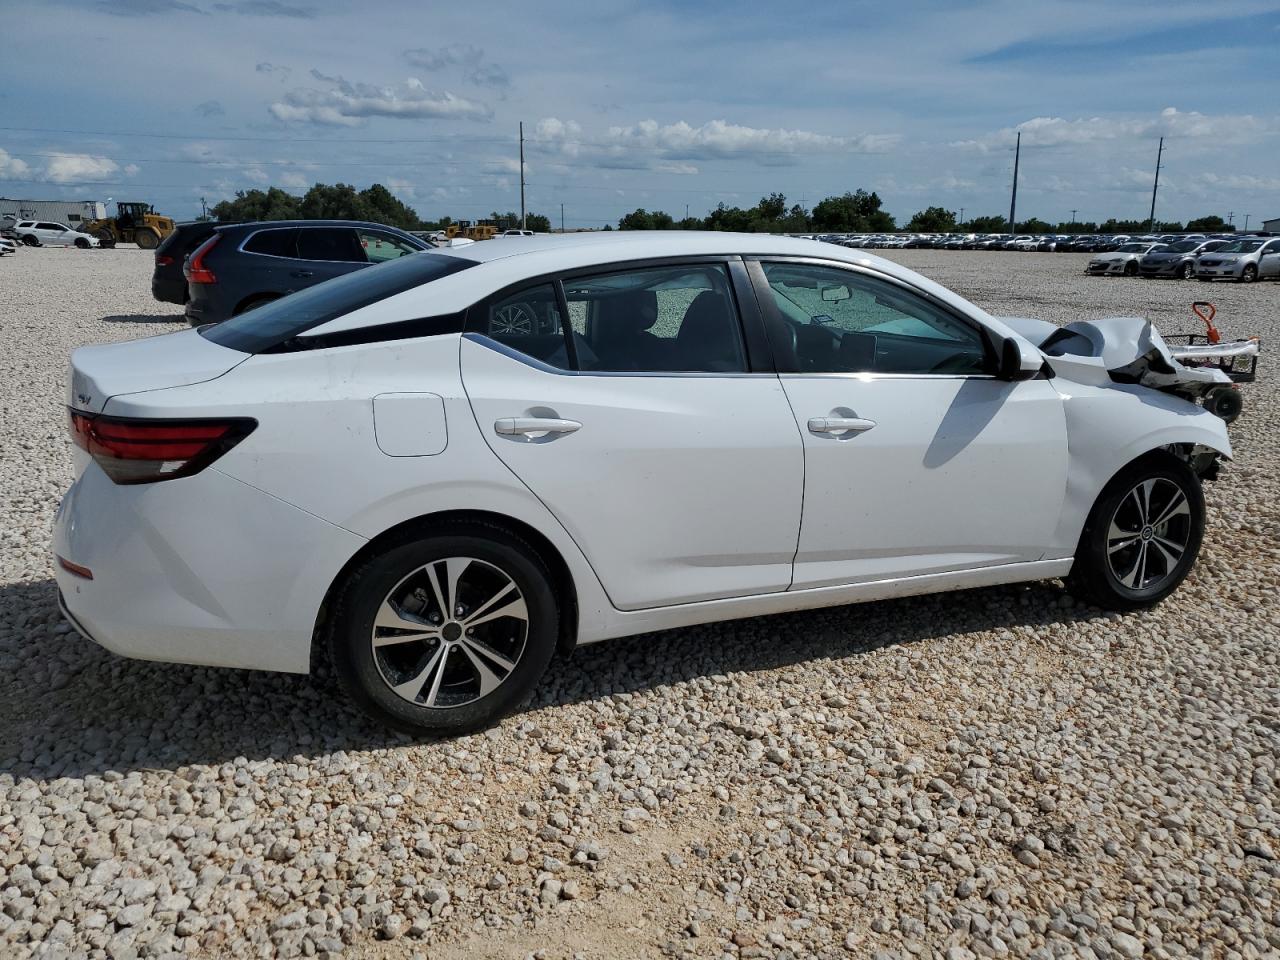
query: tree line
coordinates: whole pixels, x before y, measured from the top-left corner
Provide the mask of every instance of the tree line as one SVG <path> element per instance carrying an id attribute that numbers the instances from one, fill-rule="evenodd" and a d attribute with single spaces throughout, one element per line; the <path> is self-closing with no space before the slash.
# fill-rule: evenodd
<path id="1" fill-rule="evenodd" d="M 385 186 L 376 183 L 363 190 L 341 183 L 331 185 L 316 183 L 301 197 L 275 187 L 237 192 L 234 198 L 216 203 L 209 211 L 211 218 L 224 222 L 245 222 L 271 220 L 316 219 L 356 220 L 380 223 L 406 230 L 421 231 L 445 229 L 455 221 L 449 216 L 436 221 L 422 220 L 416 211 L 395 197 Z M 520 216 L 511 210 L 504 214 L 493 211 L 489 219 L 505 228 L 519 228 Z M 549 232 L 551 227 L 549 217 L 529 212 L 526 217 L 527 228 L 539 232 Z"/>
<path id="2" fill-rule="evenodd" d="M 1008 230 L 1008 218 L 1000 215 L 981 216 L 960 221 L 955 212 L 940 206 L 931 206 L 914 214 L 904 226 L 898 228 L 895 218 L 884 210 L 879 195 L 860 190 L 821 200 L 810 212 L 798 204 L 788 206 L 784 194 L 772 193 L 750 208 L 729 207 L 721 203 L 704 218 L 686 217 L 677 221 L 664 211 L 640 208 L 619 218 L 619 230 L 717 230 L 741 232 L 801 233 L 886 233 L 900 230 L 915 233 L 1000 233 Z M 1034 217 L 1017 223 L 1016 232 L 1022 234 L 1066 233 L 1079 234 L 1099 233 L 1110 234 L 1145 232 L 1150 224 L 1147 220 L 1124 220 L 1112 218 L 1101 223 L 1080 221 L 1051 223 Z M 1152 228 L 1159 232 L 1203 231 L 1208 232 L 1233 232 L 1234 228 L 1218 216 L 1206 216 L 1185 223 L 1157 221 Z"/>

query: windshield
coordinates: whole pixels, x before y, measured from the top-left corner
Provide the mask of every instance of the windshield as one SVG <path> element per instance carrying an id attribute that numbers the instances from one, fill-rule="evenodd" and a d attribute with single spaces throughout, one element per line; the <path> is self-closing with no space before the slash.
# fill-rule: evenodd
<path id="1" fill-rule="evenodd" d="M 1147 243 L 1126 243 L 1118 248 L 1118 252 L 1145 252 L 1153 246 Z"/>
<path id="2" fill-rule="evenodd" d="M 1259 239 L 1242 239 L 1240 240 L 1232 241 L 1218 248 L 1217 253 L 1247 253 L 1255 251 L 1262 245 L 1263 241 Z"/>
<path id="3" fill-rule="evenodd" d="M 1168 252 L 1173 252 L 1177 253 L 1194 251 L 1201 245 L 1202 241 L 1196 241 L 1184 240 L 1175 243 L 1168 247 Z"/>
<path id="4" fill-rule="evenodd" d="M 291 294 L 220 323 L 199 329 L 201 335 L 214 343 L 246 353 L 261 353 L 313 328 L 363 307 L 475 265 L 473 261 L 455 257 L 423 252 L 409 255 L 364 268 Z"/>

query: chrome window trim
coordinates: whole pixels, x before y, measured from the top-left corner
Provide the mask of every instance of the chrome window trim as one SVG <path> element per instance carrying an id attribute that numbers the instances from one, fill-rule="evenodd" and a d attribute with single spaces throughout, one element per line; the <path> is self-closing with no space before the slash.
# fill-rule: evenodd
<path id="1" fill-rule="evenodd" d="M 258 234 L 272 231 L 291 230 L 299 231 L 307 229 L 348 229 L 354 232 L 361 228 L 353 227 L 338 227 L 318 225 L 297 225 L 288 227 L 276 226 L 268 226 L 257 229 L 247 235 L 236 248 L 237 252 L 247 256 L 261 257 L 307 263 L 357 263 L 361 261 L 339 260 L 321 260 L 297 257 L 287 257 L 244 250 L 246 244 Z M 417 252 L 423 252 L 434 248 L 428 247 L 415 238 L 410 238 L 410 245 L 417 245 Z M 398 240 L 405 239 L 395 234 L 387 234 Z M 366 259 L 364 265 L 372 265 L 372 261 Z M 384 232 L 386 228 L 375 228 Z"/>
<path id="2" fill-rule="evenodd" d="M 777 379 L 779 375 L 771 371 L 720 372 L 700 371 L 596 371 L 566 370 L 547 363 L 475 331 L 462 333 L 461 338 L 492 350 L 544 373 L 573 377 L 632 378 L 660 379 L 675 378 L 685 379 L 698 378 L 734 379 L 747 378 L 766 378 Z"/>

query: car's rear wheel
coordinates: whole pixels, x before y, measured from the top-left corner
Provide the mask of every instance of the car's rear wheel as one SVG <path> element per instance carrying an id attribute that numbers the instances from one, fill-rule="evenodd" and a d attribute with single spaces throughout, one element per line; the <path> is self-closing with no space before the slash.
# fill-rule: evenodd
<path id="1" fill-rule="evenodd" d="M 495 525 L 466 523 L 442 526 L 428 535 L 395 543 L 360 565 L 340 589 L 331 620 L 329 647 L 335 670 L 355 702 L 379 722 L 414 733 L 460 733 L 487 726 L 513 710 L 532 693 L 556 650 L 559 614 L 550 572 L 535 550 L 516 535 Z"/>
<path id="2" fill-rule="evenodd" d="M 1183 580 L 1195 562 L 1202 541 L 1205 518 L 1204 499 L 1199 479 L 1183 461 L 1162 452 L 1142 458 L 1124 469 L 1106 486 L 1093 508 L 1082 532 L 1067 586 L 1080 597 L 1106 609 L 1131 610 L 1151 606 L 1167 597 Z"/>
<path id="3" fill-rule="evenodd" d="M 1240 277 L 1241 282 L 1248 283 L 1254 282 L 1258 276 L 1258 267 L 1254 264 L 1247 264 L 1242 271 Z"/>
<path id="4" fill-rule="evenodd" d="M 103 228 L 96 233 L 102 247 L 114 247 L 116 242 L 115 235 L 109 229 Z"/>

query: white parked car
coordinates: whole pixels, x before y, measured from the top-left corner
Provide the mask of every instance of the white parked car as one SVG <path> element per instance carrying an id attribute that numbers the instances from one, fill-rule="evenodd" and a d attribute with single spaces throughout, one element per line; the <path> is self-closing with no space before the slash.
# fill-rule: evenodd
<path id="1" fill-rule="evenodd" d="M 1085 272 L 1091 275 L 1112 275 L 1137 276 L 1143 256 L 1152 253 L 1163 251 L 1169 245 L 1161 243 L 1144 241 L 1122 243 L 1116 250 L 1095 254 L 1087 264 Z"/>
<path id="2" fill-rule="evenodd" d="M 99 246 L 101 241 L 95 236 L 75 230 L 63 224 L 47 221 L 24 220 L 15 223 L 14 232 L 19 241 L 30 246 L 74 246 L 86 249 Z"/>
<path id="3" fill-rule="evenodd" d="M 468 244 L 391 261 L 310 288 L 214 327 L 75 351 L 68 385 L 77 477 L 58 510 L 53 543 L 62 607 L 80 632 L 114 652 L 138 658 L 306 673 L 315 643 L 324 645 L 353 697 L 376 718 L 408 730 L 458 731 L 487 724 L 529 696 L 557 648 L 704 622 L 969 587 L 1061 577 L 1089 601 L 1114 609 L 1144 608 L 1171 593 L 1195 562 L 1206 517 L 1200 484 L 1231 451 L 1225 424 L 1182 393 L 1172 358 L 1148 323 L 1134 319 L 1056 326 L 994 317 L 913 271 L 859 251 L 764 235 L 617 233 Z"/>
<path id="4" fill-rule="evenodd" d="M 17 249 L 16 243 L 15 242 L 4 237 L 0 237 L 0 256 L 15 253 Z"/>

